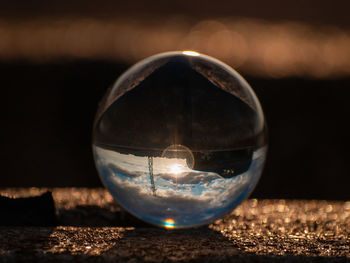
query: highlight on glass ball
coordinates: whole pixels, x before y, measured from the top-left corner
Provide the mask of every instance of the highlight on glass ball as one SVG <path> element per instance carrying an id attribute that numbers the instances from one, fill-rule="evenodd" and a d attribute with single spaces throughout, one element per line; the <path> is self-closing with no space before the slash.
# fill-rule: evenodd
<path id="1" fill-rule="evenodd" d="M 258 181 L 264 165 L 267 147 L 265 122 L 263 112 L 257 97 L 247 82 L 235 71 L 227 65 L 214 58 L 191 51 L 160 53 L 137 63 L 120 76 L 101 101 L 94 123 L 93 146 L 95 161 L 102 182 L 121 206 L 137 217 L 149 223 L 171 229 L 193 227 L 208 224 L 230 212 L 251 193 Z"/>

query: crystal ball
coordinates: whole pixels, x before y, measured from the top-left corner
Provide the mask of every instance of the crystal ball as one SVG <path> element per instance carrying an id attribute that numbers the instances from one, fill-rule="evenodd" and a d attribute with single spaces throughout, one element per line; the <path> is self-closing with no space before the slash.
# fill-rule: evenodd
<path id="1" fill-rule="evenodd" d="M 93 136 L 93 149 L 96 166 L 103 184 L 122 207 L 135 216 L 149 223 L 167 228 L 184 228 L 208 224 L 230 212 L 251 193 L 258 181 L 264 165 L 267 147 L 266 138 L 266 127 L 262 108 L 254 92 L 247 82 L 233 69 L 217 59 L 191 51 L 162 53 L 140 61 L 121 75 L 106 93 L 99 106 L 94 123 Z"/>

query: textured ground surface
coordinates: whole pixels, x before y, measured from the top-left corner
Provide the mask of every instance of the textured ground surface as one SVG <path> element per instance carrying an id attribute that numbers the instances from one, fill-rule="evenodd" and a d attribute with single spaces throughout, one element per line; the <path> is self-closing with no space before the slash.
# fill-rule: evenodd
<path id="1" fill-rule="evenodd" d="M 123 212 L 104 189 L 51 189 L 57 210 L 58 227 L 32 227 L 28 226 L 14 227 L 0 227 L 0 262 L 36 261 L 43 262 L 81 261 L 88 262 L 162 262 L 166 261 L 215 262 L 229 261 L 234 262 L 350 262 L 350 202 L 277 200 L 257 200 L 253 199 L 246 201 L 233 212 L 210 226 L 187 230 L 163 230 L 148 225 Z M 0 194 L 12 197 L 36 196 L 48 189 L 0 189 Z"/>

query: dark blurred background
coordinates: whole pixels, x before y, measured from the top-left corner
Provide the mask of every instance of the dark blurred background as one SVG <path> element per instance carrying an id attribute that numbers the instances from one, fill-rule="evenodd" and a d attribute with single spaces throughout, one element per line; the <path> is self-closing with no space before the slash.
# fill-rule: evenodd
<path id="1" fill-rule="evenodd" d="M 0 187 L 48 186 L 53 187 L 78 186 L 94 187 L 101 186 L 92 158 L 91 145 L 92 122 L 99 101 L 106 90 L 122 72 L 138 60 L 160 52 L 172 50 L 195 50 L 218 58 L 235 68 L 247 79 L 259 97 L 266 115 L 269 131 L 269 150 L 266 168 L 252 197 L 267 198 L 350 199 L 349 143 L 350 51 L 350 25 L 348 1 L 280 1 L 276 0 L 216 1 L 144 1 L 140 0 L 120 1 L 98 1 L 94 0 L 58 1 L 30 0 L 32 1 L 0 1 L 0 70 L 2 109 L 1 178 Z"/>

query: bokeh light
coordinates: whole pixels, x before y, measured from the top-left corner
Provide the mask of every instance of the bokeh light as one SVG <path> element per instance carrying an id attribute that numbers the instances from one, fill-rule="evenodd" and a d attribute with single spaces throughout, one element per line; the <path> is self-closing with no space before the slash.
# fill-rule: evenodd
<path id="1" fill-rule="evenodd" d="M 166 219 L 164 222 L 164 227 L 168 229 L 173 229 L 175 226 L 175 222 L 174 220 L 169 218 L 170 219 Z"/>

